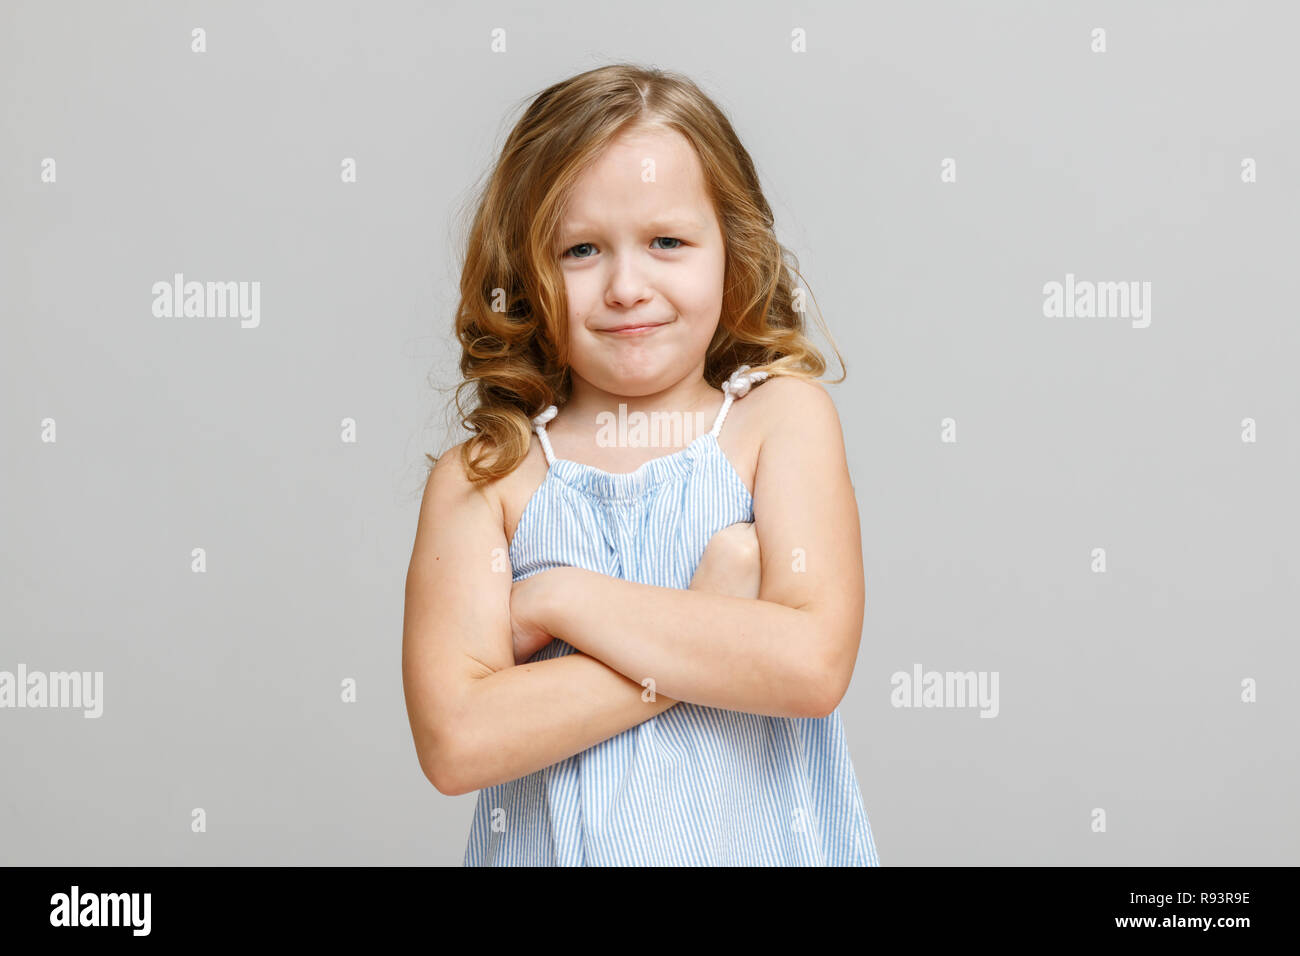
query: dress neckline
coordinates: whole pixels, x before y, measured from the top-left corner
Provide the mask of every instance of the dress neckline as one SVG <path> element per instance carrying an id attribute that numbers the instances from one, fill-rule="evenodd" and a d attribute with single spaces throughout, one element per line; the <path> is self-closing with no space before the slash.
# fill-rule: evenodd
<path id="1" fill-rule="evenodd" d="M 566 459 L 556 459 L 521 511 L 508 545 L 511 555 L 515 554 L 516 544 L 531 526 L 535 509 L 541 507 L 548 488 L 559 486 L 589 498 L 616 501 L 638 498 L 671 476 L 689 474 L 700 457 L 712 457 L 718 460 L 723 480 L 729 483 L 747 509 L 753 508 L 753 496 L 745 482 L 712 433 L 705 433 L 677 452 L 650 460 L 633 472 L 613 473 Z"/>
<path id="2" fill-rule="evenodd" d="M 569 459 L 556 457 L 552 460 L 550 467 L 563 462 L 572 469 L 579 469 L 609 477 L 633 476 L 647 469 L 656 462 L 666 459 L 684 455 L 696 445 L 707 438 L 713 437 L 712 432 L 703 432 L 677 451 L 656 457 L 648 460 L 629 472 L 611 472 L 586 464 Z"/>
<path id="3" fill-rule="evenodd" d="M 566 458 L 554 458 L 549 464 L 548 475 L 571 487 L 604 498 L 626 498 L 637 497 L 649 489 L 666 481 L 685 476 L 693 470 L 695 461 L 702 455 L 714 450 L 721 454 L 721 448 L 712 432 L 704 432 L 678 451 L 650 459 L 630 472 L 611 472 Z"/>

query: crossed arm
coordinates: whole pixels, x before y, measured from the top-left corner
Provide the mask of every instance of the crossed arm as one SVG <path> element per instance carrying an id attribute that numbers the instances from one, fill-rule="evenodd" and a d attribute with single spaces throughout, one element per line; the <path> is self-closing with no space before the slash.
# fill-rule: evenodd
<path id="1" fill-rule="evenodd" d="M 578 568 L 555 568 L 510 585 L 508 574 L 487 571 L 487 555 L 506 551 L 499 513 L 464 481 L 454 450 L 443 457 L 429 481 L 408 579 L 402 662 L 408 711 L 421 767 L 440 792 L 463 793 L 522 776 L 593 746 L 682 701 L 773 716 L 820 717 L 834 709 L 848 686 L 858 649 L 865 597 L 857 510 L 834 405 L 822 385 L 775 376 L 753 393 L 766 392 L 763 441 L 755 480 L 754 512 L 762 559 L 762 580 L 758 600 L 634 583 Z M 579 653 L 513 667 L 511 607 L 533 625 L 570 643 Z M 642 690 L 647 677 L 655 693 Z"/>

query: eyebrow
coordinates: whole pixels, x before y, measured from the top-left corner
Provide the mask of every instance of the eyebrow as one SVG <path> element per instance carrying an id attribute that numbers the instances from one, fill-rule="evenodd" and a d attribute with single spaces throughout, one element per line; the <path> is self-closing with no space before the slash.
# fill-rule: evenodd
<path id="1" fill-rule="evenodd" d="M 655 219 L 645 224 L 646 228 L 661 234 L 665 234 L 677 231 L 702 231 L 704 227 L 698 220 L 688 217 L 669 216 Z M 585 222 L 561 223 L 560 234 L 567 236 L 573 234 L 581 234 L 595 231 L 599 228 Z"/>

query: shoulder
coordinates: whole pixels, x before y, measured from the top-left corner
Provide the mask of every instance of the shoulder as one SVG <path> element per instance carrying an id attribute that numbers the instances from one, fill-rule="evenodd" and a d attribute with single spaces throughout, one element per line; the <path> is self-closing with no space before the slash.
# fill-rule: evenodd
<path id="1" fill-rule="evenodd" d="M 466 439 L 443 452 L 433 465 L 426 480 L 422 510 L 436 511 L 439 507 L 476 502 L 499 512 L 501 508 L 499 488 L 501 478 L 475 484 L 471 479 L 465 465 L 465 452 L 473 439 Z"/>
<path id="2" fill-rule="evenodd" d="M 793 432 L 809 431 L 823 436 L 830 431 L 840 432 L 840 422 L 835 404 L 827 388 L 821 382 L 790 375 L 775 375 L 752 387 L 746 400 L 755 400 L 751 412 L 763 425 L 761 429 L 765 439 L 772 438 Z"/>
<path id="3" fill-rule="evenodd" d="M 743 400 L 755 402 L 749 411 L 754 421 L 754 431 L 759 436 L 757 468 L 767 474 L 782 461 L 804 469 L 812 468 L 822 470 L 848 467 L 842 427 L 835 403 L 825 385 L 817 381 L 792 375 L 774 376 L 755 386 Z"/>
<path id="4" fill-rule="evenodd" d="M 426 498 L 431 494 L 443 494 L 462 491 L 471 485 L 464 463 L 464 452 L 468 439 L 445 450 L 434 461 L 427 477 L 425 491 Z"/>
<path id="5" fill-rule="evenodd" d="M 426 482 L 426 500 L 432 497 L 443 503 L 459 502 L 464 505 L 473 502 L 489 511 L 508 535 L 523 506 L 544 478 L 548 467 L 545 455 L 536 435 L 532 434 L 522 457 L 508 473 L 476 483 L 472 481 L 464 461 L 464 455 L 483 455 L 484 464 L 492 465 L 501 452 L 496 449 L 483 450 L 472 444 L 474 437 L 468 438 L 444 452 L 431 470 Z"/>
<path id="6" fill-rule="evenodd" d="M 834 412 L 834 404 L 829 392 L 821 382 L 792 375 L 774 375 L 751 387 L 750 394 L 755 397 L 763 396 L 762 401 L 779 406 L 794 405 L 799 411 L 826 412 Z"/>

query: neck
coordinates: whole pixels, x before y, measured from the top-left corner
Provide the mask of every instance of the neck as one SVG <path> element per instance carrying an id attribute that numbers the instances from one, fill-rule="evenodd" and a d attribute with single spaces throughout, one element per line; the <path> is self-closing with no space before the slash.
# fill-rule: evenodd
<path id="1" fill-rule="evenodd" d="M 608 413 L 618 416 L 622 405 L 628 416 L 640 413 L 647 416 L 655 414 L 705 415 L 716 412 L 723 397 L 721 390 L 708 385 L 703 376 L 703 362 L 680 380 L 660 389 L 635 393 L 612 392 L 598 387 L 573 373 L 571 393 L 563 408 L 567 426 L 583 430 L 583 422 L 595 429 L 599 414 Z"/>
<path id="2" fill-rule="evenodd" d="M 688 374 L 665 388 L 639 394 L 625 394 L 601 389 L 573 373 L 571 394 L 564 404 L 563 427 L 573 441 L 601 440 L 611 423 L 628 423 L 630 441 L 637 445 L 644 441 L 651 445 L 674 446 L 684 445 L 707 430 L 723 401 L 723 390 L 712 388 L 705 379 L 705 366 L 702 362 Z M 656 426 L 667 434 L 655 432 Z"/>

